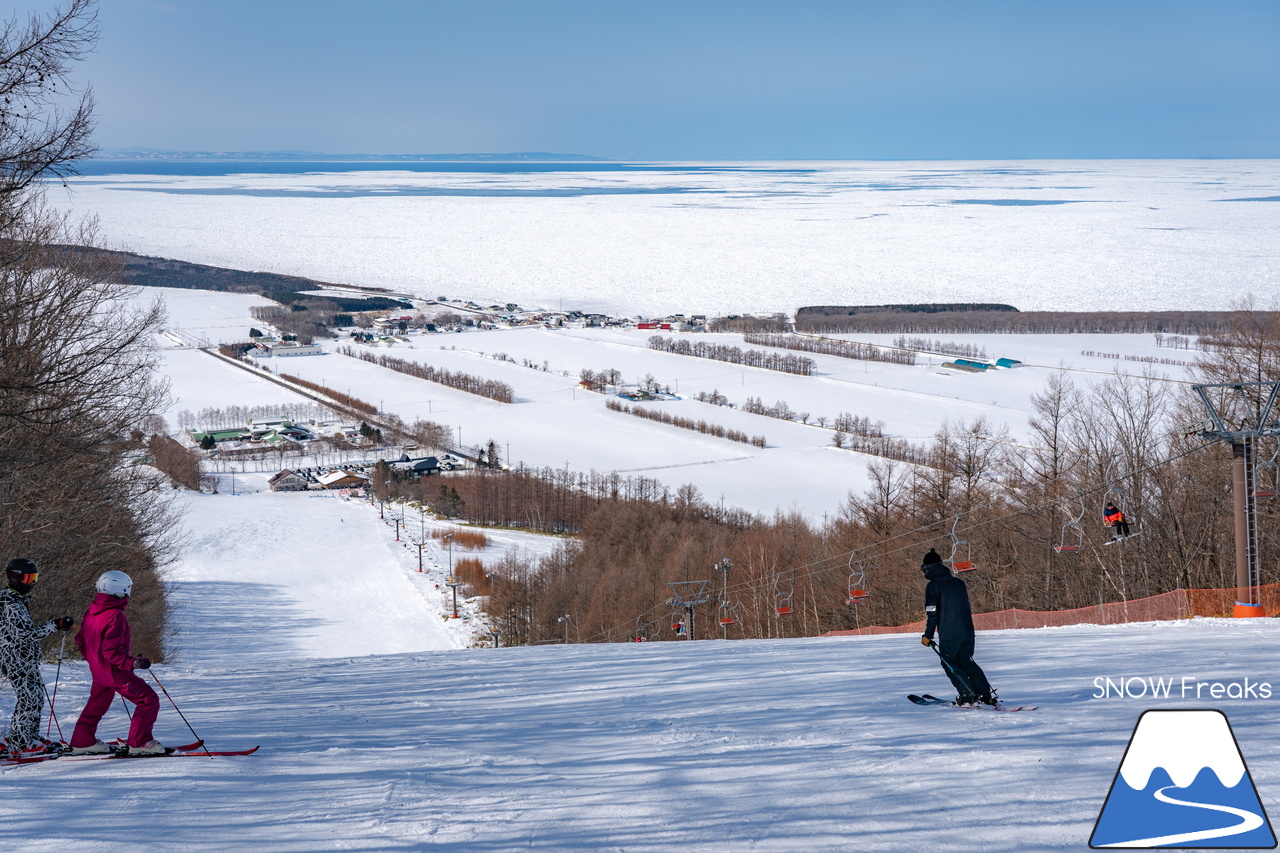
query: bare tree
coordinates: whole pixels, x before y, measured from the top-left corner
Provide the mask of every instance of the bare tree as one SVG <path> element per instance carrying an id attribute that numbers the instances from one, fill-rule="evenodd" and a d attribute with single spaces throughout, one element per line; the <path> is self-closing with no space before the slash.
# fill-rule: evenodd
<path id="1" fill-rule="evenodd" d="M 68 247 L 93 245 L 97 239 L 91 224 L 74 225 L 44 206 L 40 181 L 75 174 L 75 162 L 91 153 L 92 97 L 87 87 L 76 90 L 70 80 L 71 68 L 91 50 L 97 34 L 94 0 L 71 0 L 65 7 L 20 26 L 14 18 L 0 29 L 0 554 L 29 556 L 46 568 L 35 604 L 37 615 L 79 611 L 91 593 L 93 577 L 107 569 L 127 570 L 134 579 L 132 614 L 135 648 L 155 658 L 164 654 L 165 608 L 160 572 L 175 545 L 173 518 L 160 496 L 161 479 L 144 461 L 137 442 L 149 418 L 163 409 L 166 387 L 154 378 L 154 340 L 163 316 L 159 304 L 145 305 L 118 283 L 120 271 L 92 253 Z"/>
<path id="2" fill-rule="evenodd" d="M 77 88 L 71 78 L 71 68 L 93 48 L 98 34 L 96 0 L 71 0 L 65 7 L 43 15 L 32 15 L 24 26 L 16 16 L 8 20 L 0 31 L 0 200 L 0 213 L 7 217 L 21 216 L 25 208 L 25 191 L 38 181 L 51 176 L 62 178 L 76 173 L 75 162 L 92 154 L 93 98 L 88 86 Z"/>

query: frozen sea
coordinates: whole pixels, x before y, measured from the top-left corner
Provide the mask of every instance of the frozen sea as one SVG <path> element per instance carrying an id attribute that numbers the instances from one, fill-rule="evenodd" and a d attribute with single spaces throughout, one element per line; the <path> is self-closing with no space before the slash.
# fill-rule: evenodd
<path id="1" fill-rule="evenodd" d="M 335 282 L 387 287 L 421 296 L 632 314 L 792 311 L 802 305 L 941 301 L 1010 303 L 1024 310 L 1224 309 L 1249 292 L 1268 304 L 1280 290 L 1280 160 L 1160 161 L 1021 161 L 644 163 L 219 163 L 95 162 L 51 197 L 75 213 L 98 215 L 104 238 L 112 247 L 215 265 L 301 275 Z"/>

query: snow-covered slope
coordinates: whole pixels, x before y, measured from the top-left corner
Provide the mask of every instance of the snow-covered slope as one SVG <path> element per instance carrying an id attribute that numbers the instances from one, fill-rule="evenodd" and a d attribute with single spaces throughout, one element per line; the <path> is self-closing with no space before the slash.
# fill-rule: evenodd
<path id="1" fill-rule="evenodd" d="M 224 494 L 189 498 L 192 539 L 174 573 L 179 639 L 174 659 L 155 671 L 197 731 L 215 749 L 263 744 L 249 757 L 55 762 L 0 769 L 0 843 L 22 853 L 157 851 L 637 851 L 1060 850 L 1084 850 L 1137 718 L 1147 708 L 1221 708 L 1229 717 L 1261 798 L 1274 811 L 1280 792 L 1280 760 L 1273 751 L 1280 698 L 1213 698 L 1212 683 L 1270 682 L 1280 629 L 1276 620 L 1212 620 L 995 632 L 979 635 L 978 658 L 1007 700 L 1041 706 L 1017 715 L 910 705 L 907 692 L 946 694 L 947 682 L 933 655 L 911 635 L 826 639 L 453 649 L 460 633 L 440 634 L 443 599 L 370 505 L 323 495 Z M 78 663 L 63 665 L 57 706 L 66 732 L 88 694 L 88 672 Z M 164 697 L 156 736 L 172 744 L 193 739 Z M 107 738 L 123 734 L 128 722 L 117 705 L 100 729 Z M 1146 677 L 1172 679 L 1170 695 L 1152 698 Z M 445 555 L 433 549 L 427 562 L 437 571 Z"/>

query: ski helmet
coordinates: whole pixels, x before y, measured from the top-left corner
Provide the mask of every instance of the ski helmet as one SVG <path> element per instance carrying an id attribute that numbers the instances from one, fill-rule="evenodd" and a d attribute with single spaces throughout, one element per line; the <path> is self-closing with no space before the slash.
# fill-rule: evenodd
<path id="1" fill-rule="evenodd" d="M 18 592 L 24 594 L 30 592 L 38 577 L 38 569 L 34 561 L 26 558 L 14 558 L 9 561 L 6 567 L 6 576 L 11 587 Z"/>
<path id="2" fill-rule="evenodd" d="M 119 598 L 125 598 L 130 596 L 132 587 L 132 580 L 126 573 L 114 570 L 106 572 L 99 577 L 96 583 L 96 590 L 100 593 L 104 593 Z"/>

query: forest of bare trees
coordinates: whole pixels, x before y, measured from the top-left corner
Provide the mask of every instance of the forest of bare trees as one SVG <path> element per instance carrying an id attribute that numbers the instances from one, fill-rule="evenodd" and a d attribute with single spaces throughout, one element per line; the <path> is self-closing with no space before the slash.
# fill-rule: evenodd
<path id="1" fill-rule="evenodd" d="M 82 611 L 93 596 L 93 582 L 104 570 L 124 570 L 135 580 L 130 612 L 135 650 L 157 659 L 163 658 L 166 611 L 160 573 L 174 544 L 172 519 L 163 500 L 163 480 L 147 463 L 141 442 L 147 420 L 163 408 L 167 389 L 154 378 L 154 340 L 162 319 L 161 307 L 131 301 L 132 292 L 118 284 L 121 271 L 88 254 L 68 251 L 65 244 L 93 245 L 98 241 L 92 223 L 73 221 L 45 206 L 40 181 L 75 174 L 76 162 L 92 153 L 92 95 L 72 80 L 72 69 L 92 48 L 97 37 L 96 8 L 90 0 L 73 0 L 23 25 L 13 21 L 0 32 L 0 315 L 0 554 L 34 559 L 42 572 L 31 602 L 36 619 Z"/>
<path id="2" fill-rule="evenodd" d="M 1116 373 L 1101 383 L 1079 386 L 1065 373 L 1053 374 L 1033 400 L 1032 442 L 1021 447 L 984 420 L 946 422 L 910 463 L 885 457 L 870 462 L 871 489 L 851 496 L 837 514 L 821 524 L 790 514 L 759 518 L 711 505 L 692 488 L 608 488 L 609 477 L 577 478 L 568 472 L 521 472 L 517 477 L 495 474 L 458 479 L 456 514 L 465 519 L 574 533 L 551 557 L 534 561 L 512 555 L 488 569 L 491 614 L 510 641 L 536 643 L 563 637 L 562 615 L 571 614 L 582 641 L 677 638 L 669 581 L 710 580 L 715 593 L 700 614 L 696 636 L 759 637 L 811 635 L 829 630 L 906 623 L 920 618 L 920 558 L 932 546 L 948 557 L 954 538 L 967 541 L 976 570 L 965 575 L 976 610 L 1058 610 L 1131 600 L 1176 589 L 1234 587 L 1233 512 L 1228 448 L 1187 434 L 1186 426 L 1205 417 L 1187 386 L 1166 381 L 1148 369 L 1143 374 Z M 1280 323 L 1275 312 L 1241 310 L 1220 348 L 1203 354 L 1196 375 L 1207 382 L 1236 378 L 1280 380 Z M 1280 583 L 1280 500 L 1259 501 L 1263 583 Z M 1139 535 L 1109 547 L 1101 509 L 1106 499 L 1121 500 Z M 866 573 L 867 600 L 850 606 L 847 585 L 854 562 Z M 1078 519 L 1084 533 L 1081 551 L 1060 553 L 1053 548 L 1075 533 L 1066 525 Z M 733 563 L 724 594 L 713 566 L 726 557 Z M 1265 460 L 1277 450 L 1274 438 L 1261 442 L 1258 456 Z M 716 615 L 732 612 L 732 625 L 722 625 Z M 777 616 L 784 597 L 792 615 Z"/>
<path id="3" fill-rule="evenodd" d="M 800 308 L 796 314 L 795 327 L 797 332 L 824 333 L 844 333 L 848 332 L 926 334 L 955 333 L 1053 334 L 1120 333 L 1191 335 L 1210 335 L 1228 331 L 1239 318 L 1234 311 L 1168 311 L 1078 312 L 1019 311 L 1011 306 L 952 306 L 905 305 L 901 306 L 824 306 Z"/>

